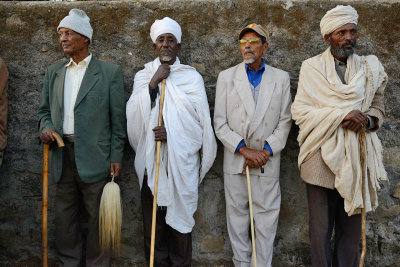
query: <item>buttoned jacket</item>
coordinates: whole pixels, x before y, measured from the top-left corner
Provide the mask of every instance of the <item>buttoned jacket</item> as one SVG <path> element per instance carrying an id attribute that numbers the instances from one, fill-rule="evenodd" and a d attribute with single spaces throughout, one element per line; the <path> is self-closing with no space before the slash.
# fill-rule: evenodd
<path id="1" fill-rule="evenodd" d="M 259 150 L 263 150 L 264 145 L 268 143 L 273 151 L 273 155 L 269 160 L 264 167 L 264 173 L 261 173 L 260 169 L 250 168 L 250 173 L 257 175 L 275 178 L 279 178 L 280 160 L 281 152 L 285 145 L 291 126 L 291 118 L 290 107 L 292 102 L 290 92 L 290 81 L 288 73 L 265 64 L 265 70 L 262 77 L 257 103 L 254 101 L 250 85 L 245 68 L 245 64 L 241 63 L 220 73 L 217 81 L 214 116 L 214 123 L 215 131 L 217 136 L 224 146 L 224 160 L 223 167 L 224 173 L 231 174 L 236 174 L 243 173 L 243 166 L 245 162 L 245 158 L 239 153 L 235 151 L 240 141 L 244 140 L 247 147 Z"/>
<path id="2" fill-rule="evenodd" d="M 94 183 L 106 179 L 110 171 L 110 163 L 121 163 L 123 154 L 123 150 L 126 134 L 125 100 L 124 95 L 122 70 L 119 66 L 109 63 L 100 61 L 93 57 L 90 62 L 83 78 L 76 100 L 74 108 L 74 133 L 75 141 L 74 145 L 76 166 L 81 180 L 87 183 Z M 64 84 L 67 60 L 50 66 L 46 72 L 38 114 L 39 118 L 39 133 L 47 129 L 55 131 L 63 137 L 64 97 Z M 52 179 L 56 182 L 60 179 L 62 170 L 63 158 L 62 148 L 52 147 L 50 154 L 50 171 Z"/>

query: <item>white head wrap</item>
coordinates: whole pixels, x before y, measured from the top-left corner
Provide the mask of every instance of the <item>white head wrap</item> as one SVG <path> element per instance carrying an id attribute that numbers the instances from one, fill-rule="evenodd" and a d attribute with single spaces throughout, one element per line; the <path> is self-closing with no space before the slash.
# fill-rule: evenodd
<path id="1" fill-rule="evenodd" d="M 320 27 L 322 36 L 332 33 L 332 32 L 346 24 L 350 23 L 355 24 L 357 25 L 358 21 L 358 14 L 356 10 L 351 6 L 349 5 L 345 6 L 341 5 L 339 5 L 334 8 L 326 12 L 326 13 L 322 19 L 321 18 Z"/>
<path id="2" fill-rule="evenodd" d="M 90 19 L 85 12 L 79 9 L 71 9 L 68 16 L 64 17 L 61 21 L 57 28 L 57 32 L 60 28 L 67 28 L 72 30 L 87 37 L 91 40 L 92 40 L 93 30 L 90 24 Z"/>
<path id="3" fill-rule="evenodd" d="M 182 33 L 180 25 L 174 20 L 168 17 L 166 17 L 161 20 L 156 20 L 152 25 L 150 29 L 150 35 L 153 42 L 154 43 L 155 43 L 158 36 L 162 34 L 169 33 L 174 35 L 177 40 L 178 43 L 181 43 L 181 39 Z"/>

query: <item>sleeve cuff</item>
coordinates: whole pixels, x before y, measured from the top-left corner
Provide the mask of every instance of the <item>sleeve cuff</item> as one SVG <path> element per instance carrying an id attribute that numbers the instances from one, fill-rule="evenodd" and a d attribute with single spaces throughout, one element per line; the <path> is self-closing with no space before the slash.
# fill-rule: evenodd
<path id="1" fill-rule="evenodd" d="M 245 146 L 245 143 L 243 139 L 242 139 L 238 145 L 235 151 L 235 153 L 237 153 L 241 147 Z"/>
<path id="2" fill-rule="evenodd" d="M 264 146 L 264 148 L 268 150 L 271 154 L 271 156 L 273 156 L 273 152 L 272 149 L 268 143 L 267 142 Z"/>
<path id="3" fill-rule="evenodd" d="M 370 130 L 375 129 L 376 125 L 375 126 L 375 121 L 373 117 L 369 115 L 367 115 L 368 121 L 368 123 L 366 127 L 369 131 Z"/>

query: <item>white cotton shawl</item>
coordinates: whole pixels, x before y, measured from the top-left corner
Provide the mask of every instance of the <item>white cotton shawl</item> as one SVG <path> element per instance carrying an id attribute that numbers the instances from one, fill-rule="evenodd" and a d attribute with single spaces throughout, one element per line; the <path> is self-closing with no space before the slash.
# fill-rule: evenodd
<path id="1" fill-rule="evenodd" d="M 158 196 L 157 202 L 158 206 L 167 206 L 166 223 L 181 233 L 191 232 L 195 223 L 193 216 L 197 208 L 198 192 L 198 186 L 212 165 L 216 156 L 217 146 L 211 122 L 207 98 L 202 77 L 193 67 L 181 64 L 178 57 L 174 64 L 170 66 L 171 70 L 170 74 L 166 80 L 165 99 L 163 110 L 163 119 L 167 134 L 167 142 L 162 144 L 162 152 L 159 177 Z M 144 69 L 137 73 L 134 80 L 133 92 L 127 104 L 127 127 L 129 141 L 136 153 L 135 162 L 135 168 L 142 188 L 143 178 L 146 170 L 148 177 L 148 184 L 152 192 L 154 191 L 156 146 L 152 129 L 158 125 L 159 99 L 158 95 L 155 106 L 152 110 L 148 86 L 151 79 L 161 64 L 159 58 L 146 64 Z"/>
<path id="2" fill-rule="evenodd" d="M 300 129 L 298 139 L 300 150 L 298 161 L 299 166 L 313 155 L 320 149 L 324 161 L 335 175 L 335 187 L 344 199 L 345 203 L 345 211 L 350 215 L 358 213 L 363 206 L 362 197 L 362 174 L 360 164 L 360 150 L 358 138 L 359 134 L 341 127 L 344 117 L 352 110 L 360 110 L 364 112 L 368 112 L 376 91 L 384 89 L 387 83 L 387 76 L 379 60 L 374 56 L 364 56 L 353 55 L 348 58 L 345 79 L 347 84 L 343 84 L 337 74 L 333 57 L 329 47 L 325 52 L 304 62 L 301 68 L 297 93 L 292 108 L 292 115 Z M 382 162 L 382 145 L 376 133 L 366 131 L 366 155 L 367 161 L 366 184 L 366 212 L 373 210 L 378 206 L 377 191 L 380 187 L 378 181 L 387 179 L 387 175 Z"/>

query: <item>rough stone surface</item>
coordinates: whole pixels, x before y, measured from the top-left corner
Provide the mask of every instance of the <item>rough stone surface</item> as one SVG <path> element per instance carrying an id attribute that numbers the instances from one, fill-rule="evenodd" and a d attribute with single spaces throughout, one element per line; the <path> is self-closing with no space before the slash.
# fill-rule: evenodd
<path id="1" fill-rule="evenodd" d="M 262 24 L 270 31 L 270 48 L 266 56 L 268 64 L 289 71 L 291 78 L 291 93 L 295 95 L 300 67 L 302 61 L 323 51 L 326 47 L 319 31 L 319 22 L 325 11 L 342 2 L 324 1 L 231 1 L 227 0 L 175 1 L 141 0 L 143 1 L 54 3 L 44 2 L 0 2 L 0 55 L 8 65 L 10 73 L 9 84 L 9 142 L 5 154 L 5 161 L 0 169 L 0 266 L 39 266 L 41 255 L 41 189 L 42 147 L 38 142 L 36 114 L 46 67 L 64 57 L 57 40 L 56 26 L 71 8 L 78 7 L 88 12 L 94 29 L 92 52 L 98 58 L 119 64 L 123 67 L 126 98 L 130 96 L 133 78 L 136 72 L 155 56 L 149 35 L 149 27 L 155 19 L 169 16 L 177 20 L 183 27 L 183 40 L 180 58 L 182 62 L 195 66 L 204 77 L 212 113 L 214 108 L 215 84 L 219 72 L 240 62 L 241 58 L 236 42 L 238 29 L 254 21 Z M 351 1 L 352 5 L 360 12 L 358 54 L 376 54 L 382 62 L 390 78 L 385 94 L 387 118 L 379 134 L 385 150 L 384 159 L 390 182 L 382 182 L 383 188 L 379 193 L 380 207 L 367 216 L 367 246 L 366 266 L 399 266 L 400 252 L 400 199 L 396 198 L 400 181 L 400 104 L 400 74 L 398 64 L 400 57 L 400 3 L 396 1 Z M 298 130 L 294 125 L 282 157 L 281 180 L 282 204 L 273 260 L 274 266 L 310 266 L 310 247 L 308 239 L 308 216 L 304 185 L 299 176 L 297 165 L 298 146 L 296 140 Z M 213 167 L 200 186 L 198 211 L 195 215 L 196 223 L 193 234 L 193 256 L 194 266 L 232 266 L 232 254 L 226 224 L 222 171 L 222 149 L 219 143 L 218 157 Z M 122 190 L 124 215 L 122 235 L 122 255 L 113 259 L 113 266 L 142 266 L 144 262 L 142 224 L 139 187 L 133 165 L 134 151 L 126 144 L 123 163 L 124 169 L 119 182 Z M 50 183 L 49 224 L 49 260 L 55 262 L 54 185 Z"/>

